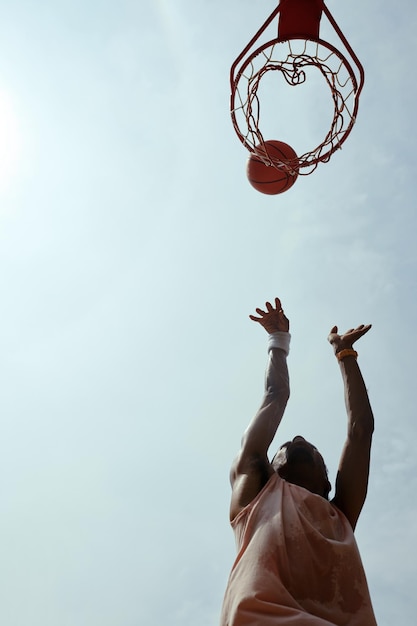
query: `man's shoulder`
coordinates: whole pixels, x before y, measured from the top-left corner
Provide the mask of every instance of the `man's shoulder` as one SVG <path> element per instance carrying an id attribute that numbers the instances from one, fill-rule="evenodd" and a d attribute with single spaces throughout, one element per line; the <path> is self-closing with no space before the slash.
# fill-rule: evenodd
<path id="1" fill-rule="evenodd" d="M 230 479 L 232 487 L 232 493 L 230 513 L 230 519 L 233 520 L 240 512 L 244 508 L 252 502 L 262 490 L 272 476 L 276 474 L 269 462 L 259 456 L 246 456 L 243 458 L 239 454 L 232 466 L 230 474 Z"/>

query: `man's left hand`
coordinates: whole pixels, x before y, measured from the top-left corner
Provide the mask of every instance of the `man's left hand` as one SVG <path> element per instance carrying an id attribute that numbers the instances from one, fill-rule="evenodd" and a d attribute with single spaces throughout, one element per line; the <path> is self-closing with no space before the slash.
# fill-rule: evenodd
<path id="1" fill-rule="evenodd" d="M 371 323 L 367 325 L 361 325 L 354 329 L 350 329 L 343 334 L 339 336 L 337 325 L 332 328 L 328 337 L 328 340 L 333 347 L 335 354 L 339 352 L 344 349 L 351 349 L 354 343 L 365 334 L 368 332 L 371 327 Z"/>

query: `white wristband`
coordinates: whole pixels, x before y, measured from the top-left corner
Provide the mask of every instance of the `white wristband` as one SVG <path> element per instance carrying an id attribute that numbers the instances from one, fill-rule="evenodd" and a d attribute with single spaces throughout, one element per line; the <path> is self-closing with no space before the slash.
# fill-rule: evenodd
<path id="1" fill-rule="evenodd" d="M 291 336 L 289 332 L 283 331 L 276 331 L 276 332 L 269 334 L 268 341 L 268 354 L 272 348 L 277 348 L 282 349 L 288 357 L 289 352 L 290 342 Z"/>

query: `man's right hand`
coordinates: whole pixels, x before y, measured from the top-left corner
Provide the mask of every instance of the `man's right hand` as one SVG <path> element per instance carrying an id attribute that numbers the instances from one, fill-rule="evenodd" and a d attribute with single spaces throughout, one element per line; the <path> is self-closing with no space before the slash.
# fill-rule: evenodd
<path id="1" fill-rule="evenodd" d="M 285 315 L 282 308 L 280 299 L 275 297 L 275 308 L 268 302 L 265 303 L 266 311 L 256 307 L 256 312 L 260 317 L 249 315 L 250 319 L 261 324 L 269 334 L 279 331 L 284 332 L 289 332 L 289 320 Z"/>

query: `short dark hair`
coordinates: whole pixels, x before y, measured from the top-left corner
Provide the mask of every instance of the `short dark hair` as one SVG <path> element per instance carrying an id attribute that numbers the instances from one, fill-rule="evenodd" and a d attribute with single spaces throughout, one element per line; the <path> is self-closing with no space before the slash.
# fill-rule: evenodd
<path id="1" fill-rule="evenodd" d="M 332 487 L 331 486 L 329 479 L 329 474 L 327 466 L 325 463 L 324 459 L 320 452 L 319 453 L 322 460 L 324 471 L 325 469 L 325 475 L 327 480 L 326 485 L 326 487 L 323 494 L 323 497 L 327 500 L 329 499 L 329 495 Z M 270 462 L 272 466 L 273 464 L 275 459 L 279 452 L 286 446 L 292 442 L 286 442 L 280 446 L 273 456 Z M 317 451 L 318 452 L 317 448 L 313 446 Z"/>

